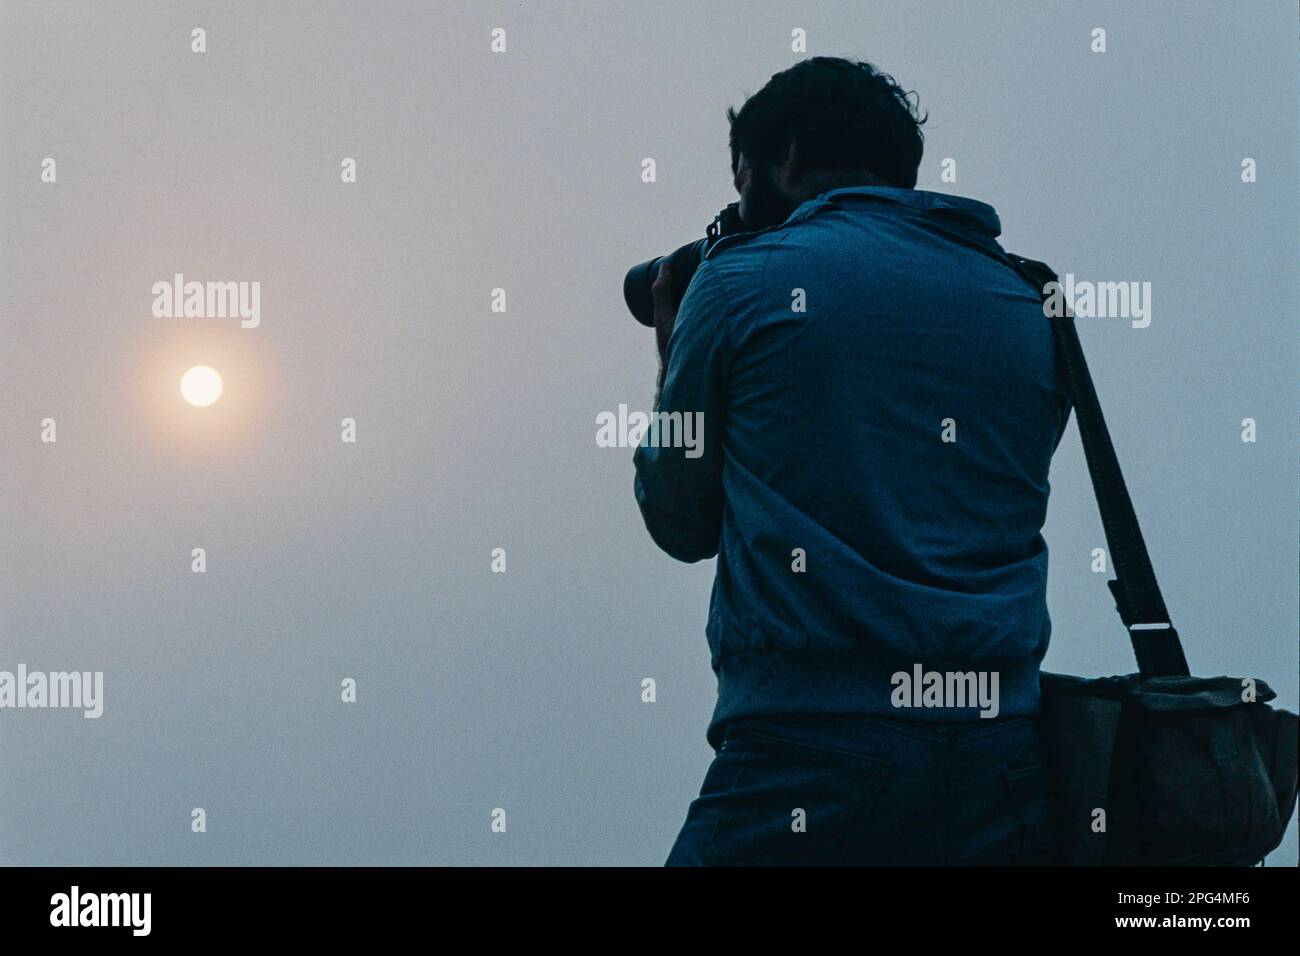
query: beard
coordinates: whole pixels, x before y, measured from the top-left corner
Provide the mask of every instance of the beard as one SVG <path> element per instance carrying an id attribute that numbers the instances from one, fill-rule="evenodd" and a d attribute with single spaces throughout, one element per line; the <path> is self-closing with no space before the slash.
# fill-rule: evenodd
<path id="1" fill-rule="evenodd" d="M 750 232 L 781 224 L 793 211 L 795 207 L 782 194 L 776 184 L 772 166 L 765 164 L 755 165 L 752 170 L 745 200 L 741 212 L 742 222 Z"/>

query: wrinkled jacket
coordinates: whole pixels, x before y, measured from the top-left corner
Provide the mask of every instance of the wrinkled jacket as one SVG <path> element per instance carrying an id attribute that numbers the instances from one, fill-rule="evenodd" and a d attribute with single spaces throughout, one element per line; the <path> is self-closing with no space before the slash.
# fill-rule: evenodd
<path id="1" fill-rule="evenodd" d="M 1045 596 L 1049 552 L 1040 531 L 1047 513 L 1049 464 L 1071 412 L 1056 362 L 1051 330 L 1036 291 L 997 258 L 1001 225 L 993 207 L 971 199 L 901 188 L 855 187 L 830 190 L 802 204 L 779 226 L 725 238 L 713 245 L 687 290 L 670 341 L 658 412 L 703 413 L 702 453 L 644 443 L 635 451 L 635 495 L 649 533 L 665 552 L 687 563 L 718 556 L 706 631 L 719 694 L 707 738 L 717 749 L 723 722 L 736 716 L 869 715 L 922 720 L 978 719 L 978 711 L 894 707 L 895 675 L 901 671 L 997 671 L 1000 716 L 1037 714 L 1039 669 L 1051 631 Z"/>

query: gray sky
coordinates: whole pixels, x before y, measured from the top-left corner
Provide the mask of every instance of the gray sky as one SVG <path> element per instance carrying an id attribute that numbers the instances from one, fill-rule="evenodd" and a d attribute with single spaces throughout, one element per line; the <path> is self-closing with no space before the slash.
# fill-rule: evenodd
<path id="1" fill-rule="evenodd" d="M 633 503 L 631 450 L 596 447 L 596 414 L 653 400 L 654 338 L 625 314 L 620 285 L 627 266 L 697 237 L 732 193 L 724 112 L 792 62 L 791 30 L 807 30 L 808 52 L 868 59 L 916 91 L 931 117 L 919 186 L 989 201 L 1003 218 L 1005 246 L 1084 279 L 1152 282 L 1152 325 L 1079 319 L 1081 336 L 1160 579 L 1195 673 L 1261 676 L 1297 709 L 1296 477 L 1297 109 L 1294 4 L 1095 4 L 1088 13 L 1069 3 L 80 4 L 0 2 L 0 369 L 4 547 L 0 556 L 0 669 L 103 670 L 104 713 L 0 711 L 0 862 L 24 864 L 661 864 L 712 757 L 703 735 L 716 693 L 703 630 L 714 562 L 681 566 L 654 549 Z M 1135 668 L 1091 549 L 1105 544 L 1073 423 L 1052 468 L 1049 670 L 1097 676 Z M 193 279 L 260 281 L 261 320 L 153 318 L 151 286 L 178 271 Z M 181 403 L 176 381 L 193 364 L 214 365 L 226 380 L 222 401 L 202 411 Z M 1294 830 L 1269 864 L 1296 862 Z M 358 703 L 340 703 L 341 678 L 357 679 Z M 342 158 L 358 160 L 358 183 L 340 182 Z M 507 809 L 508 833 L 489 831 L 492 808 Z M 939 182 L 942 158 L 957 159 L 958 182 Z M 1089 52 L 1092 28 L 1107 29 L 1107 53 Z M 208 811 L 206 834 L 190 833 L 192 807 Z M 1240 182 L 1242 158 L 1258 161 L 1258 183 Z M 507 30 L 507 53 L 489 52 L 492 28 Z M 57 444 L 39 441 L 43 418 L 57 419 Z M 641 703 L 641 678 L 657 680 L 658 702 Z M 207 53 L 190 52 L 192 28 L 207 29 Z M 207 573 L 190 572 L 193 547 L 207 549 Z M 357 420 L 357 443 L 339 441 L 343 417 Z M 507 549 L 507 573 L 490 573 L 494 547 Z M 1240 441 L 1242 418 L 1258 421 L 1258 442 Z M 43 158 L 57 160 L 57 184 L 40 182 Z M 658 182 L 641 182 L 642 158 L 656 158 Z M 507 312 L 489 310 L 496 287 L 506 289 Z"/>

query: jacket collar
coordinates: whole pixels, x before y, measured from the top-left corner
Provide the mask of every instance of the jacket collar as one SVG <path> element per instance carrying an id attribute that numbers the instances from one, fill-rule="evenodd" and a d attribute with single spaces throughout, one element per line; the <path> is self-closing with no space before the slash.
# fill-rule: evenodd
<path id="1" fill-rule="evenodd" d="M 870 186 L 853 186 L 832 189 L 804 202 L 794 210 L 782 225 L 787 226 L 809 218 L 830 206 L 844 207 L 861 200 L 892 203 L 907 207 L 922 216 L 932 216 L 987 239 L 996 239 L 1001 233 L 1000 219 L 992 206 L 974 199 L 930 191 L 896 187 Z"/>

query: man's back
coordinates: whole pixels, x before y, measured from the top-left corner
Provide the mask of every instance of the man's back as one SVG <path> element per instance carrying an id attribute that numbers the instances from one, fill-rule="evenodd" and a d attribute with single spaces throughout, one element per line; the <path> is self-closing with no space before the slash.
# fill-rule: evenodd
<path id="1" fill-rule="evenodd" d="M 705 412 L 705 454 L 685 459 L 681 449 L 641 447 L 637 453 L 637 493 L 648 528 L 665 549 L 686 560 L 719 556 L 707 632 L 720 692 L 708 739 L 718 748 L 726 722 L 738 718 L 829 714 L 939 721 L 979 717 L 981 704 L 922 706 L 921 686 L 903 695 L 895 675 L 975 671 L 996 674 L 996 711 L 1003 716 L 1036 714 L 1038 669 L 1051 630 L 1045 600 L 1048 549 L 1039 532 L 1046 514 L 1049 463 L 1068 419 L 1068 405 L 1057 370 L 1051 330 L 1035 291 L 997 258 L 999 223 L 992 208 L 972 200 L 901 188 L 856 187 L 832 190 L 802 204 L 781 226 L 721 241 L 701 266 L 680 308 L 669 351 L 659 411 Z"/>

